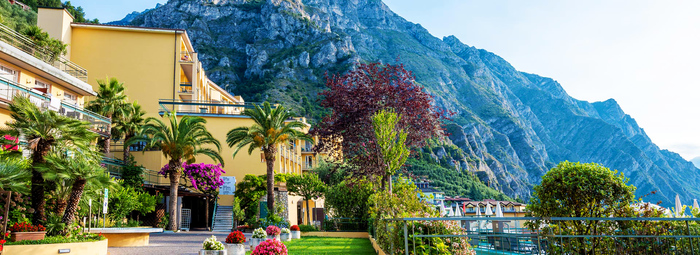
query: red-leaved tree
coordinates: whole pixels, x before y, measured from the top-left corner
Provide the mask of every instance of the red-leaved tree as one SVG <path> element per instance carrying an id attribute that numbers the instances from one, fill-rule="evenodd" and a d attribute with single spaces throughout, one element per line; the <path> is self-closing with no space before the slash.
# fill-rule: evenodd
<path id="1" fill-rule="evenodd" d="M 406 143 L 409 148 L 418 148 L 424 146 L 427 140 L 438 136 L 442 133 L 441 122 L 445 114 L 433 105 L 433 97 L 421 86 L 416 84 L 412 72 L 405 70 L 402 64 L 394 65 L 374 63 L 370 64 L 358 64 L 355 69 L 350 71 L 343 75 L 326 76 L 326 85 L 328 89 L 318 94 L 323 98 L 319 104 L 331 110 L 330 114 L 324 117 L 322 121 L 311 130 L 311 134 L 319 137 L 319 141 L 314 150 L 318 152 L 322 151 L 329 152 L 335 157 L 342 156 L 356 166 L 352 174 L 373 178 L 377 176 L 383 176 L 383 186 L 389 177 L 384 176 L 384 166 L 379 149 L 376 142 L 371 116 L 383 109 L 392 109 L 402 117 L 396 128 L 403 129 L 408 133 Z"/>

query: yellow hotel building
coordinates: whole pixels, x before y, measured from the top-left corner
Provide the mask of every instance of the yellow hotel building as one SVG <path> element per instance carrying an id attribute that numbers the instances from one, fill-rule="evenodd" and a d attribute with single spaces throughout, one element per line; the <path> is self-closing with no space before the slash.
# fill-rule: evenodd
<path id="1" fill-rule="evenodd" d="M 0 127 L 11 121 L 9 106 L 15 96 L 22 96 L 29 97 L 31 101 L 41 108 L 51 110 L 68 117 L 90 122 L 92 131 L 106 137 L 110 131 L 110 120 L 103 116 L 83 109 L 85 98 L 96 94 L 91 85 L 87 83 L 87 70 L 77 65 L 60 56 L 56 56 L 37 47 L 31 40 L 11 29 L 0 24 Z"/>
<path id="2" fill-rule="evenodd" d="M 226 133 L 235 127 L 253 125 L 253 120 L 241 114 L 244 109 L 252 106 L 239 96 L 232 95 L 207 78 L 196 53 L 185 30 L 74 23 L 72 18 L 65 9 L 39 8 L 37 24 L 52 36 L 68 44 L 68 52 L 66 58 L 90 71 L 90 78 L 87 82 L 95 91 L 98 87 L 97 80 L 114 77 L 124 84 L 130 101 L 137 101 L 146 113 L 146 117 L 160 118 L 166 112 L 176 111 L 179 116 L 186 115 L 201 116 L 207 120 L 207 128 L 222 144 L 221 154 L 224 161 L 225 177 L 233 177 L 240 182 L 246 174 L 261 175 L 266 173 L 266 167 L 261 152 L 254 152 L 251 156 L 244 152 L 239 153 L 235 159 L 232 156 L 234 149 L 225 145 Z M 313 167 L 316 162 L 316 156 L 310 151 L 311 145 L 298 141 L 279 146 L 274 169 L 276 173 L 300 173 Z M 138 165 L 153 170 L 158 170 L 168 162 L 160 151 L 131 151 Z M 291 224 L 302 224 L 300 213 L 307 211 L 301 197 L 289 196 L 287 200 L 288 218 Z M 218 196 L 218 205 L 229 210 L 226 206 L 232 206 L 233 195 L 222 195 Z M 165 179 L 153 175 L 146 179 L 147 183 L 160 184 L 170 183 Z M 113 149 L 111 157 L 120 158 L 122 154 L 122 147 L 118 144 Z M 323 208 L 322 201 L 311 201 L 312 208 Z M 210 158 L 198 157 L 197 162 L 214 163 Z M 283 184 L 278 189 L 282 191 L 286 190 Z M 224 178 L 228 182 L 233 182 L 232 178 Z"/>

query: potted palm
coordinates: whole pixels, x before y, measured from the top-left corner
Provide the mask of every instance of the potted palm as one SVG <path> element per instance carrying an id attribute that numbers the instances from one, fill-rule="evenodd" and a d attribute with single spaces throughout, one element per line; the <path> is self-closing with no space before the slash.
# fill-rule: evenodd
<path id="1" fill-rule="evenodd" d="M 200 250 L 199 255 L 226 255 L 226 251 L 224 246 L 221 242 L 216 240 L 216 238 L 213 234 L 210 238 L 205 239 L 202 246 L 203 246 L 202 250 Z"/>
<path id="2" fill-rule="evenodd" d="M 281 231 L 279 227 L 272 225 L 271 225 L 266 228 L 267 237 L 268 241 L 269 239 L 273 239 L 280 240 L 280 236 Z"/>
<path id="3" fill-rule="evenodd" d="M 282 241 L 290 241 L 291 239 L 291 233 L 290 229 L 286 228 L 281 228 L 280 239 Z"/>
<path id="4" fill-rule="evenodd" d="M 27 240 L 40 240 L 44 239 L 46 232 L 45 226 L 39 225 L 32 225 L 26 222 L 16 223 L 8 229 L 12 232 L 11 236 L 10 241 L 14 242 L 18 241 Z"/>
<path id="5" fill-rule="evenodd" d="M 258 228 L 253 231 L 253 232 L 250 244 L 251 246 L 251 250 L 255 248 L 257 246 L 262 242 L 265 241 L 266 236 L 266 232 L 265 230 L 261 228 Z"/>
<path id="6" fill-rule="evenodd" d="M 227 237 L 225 241 L 226 242 L 226 246 L 227 254 L 230 255 L 245 255 L 245 248 L 244 244 L 246 240 L 244 234 L 240 231 L 232 231 Z"/>
<path id="7" fill-rule="evenodd" d="M 293 225 L 290 229 L 291 234 L 291 238 L 294 239 L 300 239 L 301 235 L 299 234 L 301 233 L 300 229 L 298 225 Z"/>

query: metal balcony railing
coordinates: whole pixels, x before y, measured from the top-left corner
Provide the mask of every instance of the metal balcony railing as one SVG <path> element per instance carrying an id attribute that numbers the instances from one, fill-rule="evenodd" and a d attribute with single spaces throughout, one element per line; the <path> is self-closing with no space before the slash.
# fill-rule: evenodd
<path id="1" fill-rule="evenodd" d="M 66 73 L 84 82 L 87 82 L 88 78 L 87 70 L 57 54 L 50 52 L 46 47 L 38 46 L 30 39 L 4 25 L 0 24 L 0 40 L 48 64 L 53 66 Z"/>
<path id="2" fill-rule="evenodd" d="M 206 116 L 231 115 L 241 115 L 245 109 L 252 108 L 256 105 L 260 105 L 262 103 L 227 103 L 214 101 L 192 100 L 183 100 L 161 99 L 159 102 L 161 109 L 160 114 L 175 111 L 179 114 Z M 276 108 L 276 105 L 272 105 L 273 109 Z"/>
<path id="3" fill-rule="evenodd" d="M 55 98 L 49 97 L 49 95 L 41 94 L 14 82 L 0 77 L 0 101 L 8 104 L 13 101 L 14 96 L 27 96 L 34 104 L 43 109 L 48 109 L 56 112 L 63 116 L 83 121 L 89 122 L 91 131 L 106 137 L 110 136 L 111 123 L 110 119 L 80 107 L 74 104 L 68 103 Z"/>
<path id="4" fill-rule="evenodd" d="M 180 53 L 180 57 L 179 61 L 185 63 L 193 63 L 195 59 L 196 55 L 196 52 L 183 51 Z"/>
<path id="5" fill-rule="evenodd" d="M 193 93 L 193 88 L 191 83 L 181 83 L 179 87 L 179 92 L 182 93 Z"/>

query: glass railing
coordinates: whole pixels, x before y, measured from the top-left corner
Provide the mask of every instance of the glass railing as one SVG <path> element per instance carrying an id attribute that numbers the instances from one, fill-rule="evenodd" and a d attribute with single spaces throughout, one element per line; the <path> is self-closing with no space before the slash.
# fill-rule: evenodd
<path id="1" fill-rule="evenodd" d="M 60 115 L 90 123 L 90 130 L 103 136 L 110 136 L 111 123 L 110 119 L 82 108 L 74 104 L 68 103 L 52 97 L 49 95 L 33 91 L 16 83 L 0 77 L 0 101 L 10 104 L 15 96 L 24 96 L 29 97 L 30 101 L 34 103 L 37 107 L 54 111 L 60 114 Z"/>
<path id="2" fill-rule="evenodd" d="M 84 82 L 87 82 L 88 75 L 87 70 L 57 54 L 50 52 L 47 48 L 37 45 L 30 39 L 4 25 L 0 24 L 0 40 L 48 64 L 53 66 L 66 73 Z"/>
<path id="3" fill-rule="evenodd" d="M 159 102 L 161 109 L 160 114 L 175 111 L 180 114 L 206 116 L 229 115 L 241 115 L 246 108 L 254 108 L 255 105 L 259 105 L 261 103 L 226 103 L 213 101 L 191 100 L 183 100 L 161 99 Z M 273 109 L 276 108 L 276 105 L 272 105 Z"/>
<path id="4" fill-rule="evenodd" d="M 180 57 L 179 61 L 185 63 L 190 63 L 194 62 L 196 55 L 196 53 L 194 52 L 183 51 L 180 53 Z"/>

